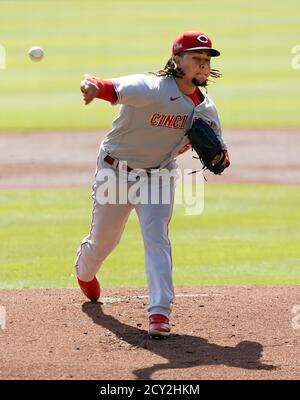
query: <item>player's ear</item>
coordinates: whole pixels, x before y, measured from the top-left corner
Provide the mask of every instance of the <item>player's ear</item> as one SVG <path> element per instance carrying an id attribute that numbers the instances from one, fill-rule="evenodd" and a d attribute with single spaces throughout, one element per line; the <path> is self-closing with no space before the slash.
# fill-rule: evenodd
<path id="1" fill-rule="evenodd" d="M 172 60 L 174 64 L 174 66 L 178 68 L 179 66 L 180 68 L 180 63 L 181 59 L 178 55 L 174 55 L 176 56 L 173 56 Z"/>

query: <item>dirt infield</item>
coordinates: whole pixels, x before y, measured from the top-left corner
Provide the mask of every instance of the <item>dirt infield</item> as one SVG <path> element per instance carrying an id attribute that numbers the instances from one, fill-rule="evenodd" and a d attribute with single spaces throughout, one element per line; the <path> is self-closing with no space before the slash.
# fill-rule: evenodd
<path id="1" fill-rule="evenodd" d="M 172 317 L 172 336 L 166 340 L 150 340 L 145 332 L 147 321 L 145 307 L 148 301 L 145 289 L 105 289 L 100 303 L 86 302 L 79 289 L 46 289 L 0 290 L 0 302 L 6 309 L 6 327 L 0 331 L 0 379 L 105 379 L 109 380 L 118 379 L 175 379 L 199 380 L 209 379 L 300 379 L 300 328 L 300 320 L 292 312 L 294 304 L 300 304 L 299 286 L 283 286 L 204 287 L 198 288 L 177 288 Z"/>
<path id="2" fill-rule="evenodd" d="M 96 132 L 47 132 L 43 133 L 0 133 L 0 140 L 1 155 L 0 160 L 0 188 L 7 188 L 83 186 L 92 186 L 98 149 L 104 133 Z M 232 165 L 221 177 L 205 172 L 209 182 L 252 182 L 275 183 L 300 184 L 300 159 L 299 155 L 300 141 L 300 130 L 283 131 L 224 131 L 224 137 L 229 147 Z M 199 169 L 199 161 L 192 158 L 190 151 L 177 158 L 180 168 Z"/>

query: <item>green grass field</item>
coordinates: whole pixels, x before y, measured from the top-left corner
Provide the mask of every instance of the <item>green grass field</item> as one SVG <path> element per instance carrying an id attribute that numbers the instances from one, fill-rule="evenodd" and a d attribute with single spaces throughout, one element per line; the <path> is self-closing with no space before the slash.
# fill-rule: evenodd
<path id="1" fill-rule="evenodd" d="M 6 69 L 0 69 L 0 131 L 67 129 L 89 129 L 108 128 L 118 109 L 104 102 L 96 101 L 88 107 L 83 106 L 79 86 L 82 75 L 87 72 L 105 78 L 159 70 L 169 58 L 172 41 L 183 31 L 197 29 L 205 32 L 213 38 L 215 47 L 221 50 L 222 56 L 214 60 L 213 66 L 220 69 L 223 74 L 222 80 L 210 86 L 209 91 L 217 106 L 224 127 L 299 127 L 300 91 L 300 69 L 293 69 L 291 65 L 293 47 L 300 44 L 300 26 L 299 22 L 300 4 L 298 0 L 287 0 L 283 2 L 267 0 L 256 0 L 244 2 L 236 0 L 196 1 L 166 0 L 127 0 L 123 1 L 79 0 L 1 0 L 0 5 L 0 44 L 6 51 Z M 34 45 L 41 45 L 47 54 L 42 62 L 34 63 L 27 57 L 27 50 Z"/>
<path id="2" fill-rule="evenodd" d="M 300 254 L 299 243 L 300 221 L 300 188 L 286 185 L 262 185 L 206 184 L 205 189 L 205 207 L 203 215 L 191 216 L 185 215 L 183 206 L 176 206 L 170 228 L 170 237 L 173 245 L 174 279 L 175 285 L 231 284 L 300 284 Z M 59 287 L 74 287 L 75 281 L 73 266 L 76 251 L 82 238 L 89 230 L 91 205 L 89 188 L 75 189 L 11 190 L 0 190 L 0 288 Z M 100 275 L 103 287 L 146 286 L 144 266 L 144 251 L 137 218 L 133 211 L 129 220 L 120 244 L 104 263 Z"/>

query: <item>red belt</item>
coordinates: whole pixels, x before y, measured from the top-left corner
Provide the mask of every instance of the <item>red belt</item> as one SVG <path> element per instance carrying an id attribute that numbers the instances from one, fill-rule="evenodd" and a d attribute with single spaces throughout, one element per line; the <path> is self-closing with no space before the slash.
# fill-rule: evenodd
<path id="1" fill-rule="evenodd" d="M 115 166 L 116 170 L 118 167 L 119 161 L 115 159 L 109 155 L 108 155 L 104 157 L 104 161 L 105 161 L 109 164 L 113 166 Z M 130 172 L 134 169 L 132 168 L 127 165 L 127 172 Z"/>
<path id="2" fill-rule="evenodd" d="M 109 155 L 107 155 L 104 157 L 104 161 L 105 161 L 109 164 L 113 166 L 117 169 L 119 164 L 119 160 L 115 159 Z M 126 168 L 127 172 L 130 172 L 135 169 L 130 167 L 130 166 L 127 165 Z M 151 174 L 150 170 L 148 170 L 144 169 L 148 176 L 152 175 Z M 155 170 L 159 169 L 159 165 L 158 167 L 153 168 L 151 169 Z"/>

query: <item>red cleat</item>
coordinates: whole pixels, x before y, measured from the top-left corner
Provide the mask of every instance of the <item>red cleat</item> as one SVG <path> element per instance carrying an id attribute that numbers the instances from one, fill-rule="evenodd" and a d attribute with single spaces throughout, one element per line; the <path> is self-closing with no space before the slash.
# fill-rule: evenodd
<path id="1" fill-rule="evenodd" d="M 169 337 L 171 328 L 170 327 L 169 321 L 168 317 L 165 316 L 160 314 L 154 314 L 149 317 L 149 328 L 148 332 L 149 336 L 153 337 L 154 338 L 164 338 Z"/>
<path id="2" fill-rule="evenodd" d="M 100 287 L 99 282 L 95 276 L 92 280 L 88 282 L 82 281 L 77 277 L 78 283 L 82 291 L 88 299 L 89 298 L 92 302 L 96 302 L 99 299 L 100 295 Z"/>

